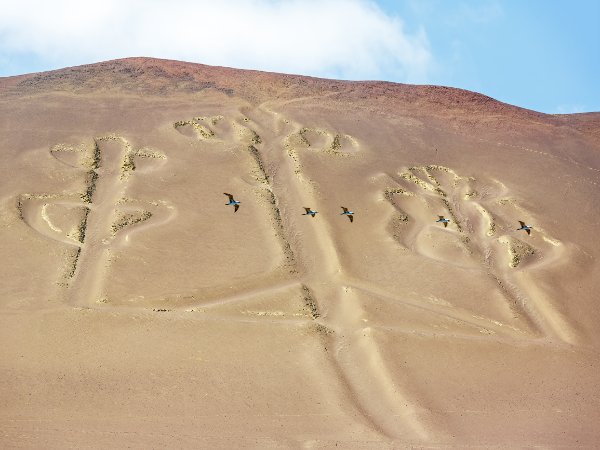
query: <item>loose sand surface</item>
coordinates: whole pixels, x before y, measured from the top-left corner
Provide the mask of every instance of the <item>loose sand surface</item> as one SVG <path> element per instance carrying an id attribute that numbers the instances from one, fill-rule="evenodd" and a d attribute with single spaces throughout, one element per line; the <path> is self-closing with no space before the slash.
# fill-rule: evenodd
<path id="1" fill-rule="evenodd" d="M 134 58 L 0 80 L 0 401 L 0 447 L 4 449 L 306 449 L 597 448 L 600 437 L 600 240 L 600 114 L 546 115 L 504 104 L 482 95 L 457 89 L 375 82 L 347 82 L 221 68 L 145 58 Z M 224 192 L 241 202 L 236 213 Z M 354 213 L 353 221 L 341 214 L 344 206 Z M 527 234 L 519 220 L 534 228 Z M 319 213 L 303 216 L 306 207 Z"/>

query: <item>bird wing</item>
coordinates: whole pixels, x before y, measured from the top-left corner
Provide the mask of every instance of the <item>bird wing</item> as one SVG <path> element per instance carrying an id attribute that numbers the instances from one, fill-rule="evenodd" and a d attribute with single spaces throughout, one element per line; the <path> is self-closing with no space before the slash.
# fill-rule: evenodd
<path id="1" fill-rule="evenodd" d="M 353 215 L 348 215 L 349 218 L 351 223 L 353 222 Z"/>
<path id="2" fill-rule="evenodd" d="M 239 204 L 235 204 L 234 207 L 234 213 L 238 211 L 236 210 L 238 210 L 240 205 Z"/>
<path id="3" fill-rule="evenodd" d="M 315 214 L 314 211 L 311 215 L 313 216 L 311 217 L 315 217 L 316 212 Z"/>
<path id="4" fill-rule="evenodd" d="M 306 213 L 310 213 L 311 212 L 311 208 L 304 207 L 304 208 L 306 211 Z"/>
<path id="5" fill-rule="evenodd" d="M 531 229 L 527 228 L 529 229 L 526 229 L 527 234 L 530 235 L 531 231 Z"/>
<path id="6" fill-rule="evenodd" d="M 343 209 L 344 213 L 348 212 L 348 209 L 347 208 L 342 206 L 341 208 Z"/>
<path id="7" fill-rule="evenodd" d="M 519 222 L 521 225 L 521 227 L 525 227 L 526 226 L 524 222 L 523 221 L 519 221 Z"/>
<path id="8" fill-rule="evenodd" d="M 446 220 L 444 223 L 443 221 L 445 228 L 447 228 L 448 223 Z"/>
<path id="9" fill-rule="evenodd" d="M 234 201 L 233 198 L 234 197 L 230 194 L 226 193 L 223 194 L 227 196 L 228 196 L 228 197 L 230 201 Z"/>
<path id="10" fill-rule="evenodd" d="M 444 220 L 444 216 L 438 216 L 440 220 Z"/>

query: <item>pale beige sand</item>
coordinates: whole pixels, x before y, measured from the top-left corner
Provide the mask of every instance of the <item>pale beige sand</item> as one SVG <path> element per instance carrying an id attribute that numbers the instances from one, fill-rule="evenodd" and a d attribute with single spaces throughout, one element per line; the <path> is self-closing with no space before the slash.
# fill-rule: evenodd
<path id="1" fill-rule="evenodd" d="M 551 116 L 520 109 L 471 92 L 431 86 L 341 82 L 138 58 L 0 80 L 0 321 L 0 427 L 1 448 L 378 449 L 415 448 L 596 448 L 600 439 L 599 211 L 600 157 L 600 114 Z M 224 192 L 243 202 L 235 214 Z M 520 220 L 534 227 L 530 235 L 518 230 Z M 341 214 L 343 205 L 355 213 L 353 223 Z M 303 216 L 305 206 L 320 211 L 315 217 Z M 436 221 L 441 214 L 452 221 L 447 228 Z"/>

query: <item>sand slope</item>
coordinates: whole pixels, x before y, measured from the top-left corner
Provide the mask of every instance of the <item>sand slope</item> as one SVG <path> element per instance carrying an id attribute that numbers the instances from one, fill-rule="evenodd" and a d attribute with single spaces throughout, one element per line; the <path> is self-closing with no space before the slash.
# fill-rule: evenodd
<path id="1" fill-rule="evenodd" d="M 373 82 L 347 82 L 229 69 L 143 58 L 134 58 L 0 80 L 0 244 L 5 256 L 0 263 L 1 377 L 0 441 L 3 448 L 440 448 L 594 448 L 600 440 L 598 260 L 600 157 L 600 113 L 551 116 L 503 104 L 480 94 L 448 88 Z M 230 193 L 242 203 L 236 213 L 223 193 Z M 341 214 L 343 205 L 355 213 L 353 223 Z M 519 220 L 533 227 L 530 235 L 519 229 Z M 319 211 L 315 217 L 303 215 L 305 206 Z M 451 220 L 447 227 L 437 221 L 440 215 Z"/>

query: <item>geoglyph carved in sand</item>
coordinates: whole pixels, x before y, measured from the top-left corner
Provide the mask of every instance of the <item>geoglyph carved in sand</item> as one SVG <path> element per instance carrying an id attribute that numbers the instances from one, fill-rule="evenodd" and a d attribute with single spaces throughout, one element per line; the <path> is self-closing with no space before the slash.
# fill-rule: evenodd
<path id="1" fill-rule="evenodd" d="M 562 255 L 564 244 L 557 241 L 536 226 L 534 240 L 516 233 L 517 217 L 534 222 L 530 214 L 521 208 L 501 182 L 494 180 L 477 180 L 460 176 L 451 169 L 439 166 L 415 167 L 392 177 L 396 186 L 385 191 L 384 196 L 397 210 L 390 225 L 394 238 L 402 248 L 420 253 L 423 257 L 473 270 L 495 280 L 497 288 L 514 313 L 533 325 L 537 335 L 527 335 L 505 323 L 467 313 L 451 313 L 424 303 L 407 303 L 394 292 L 384 292 L 359 279 L 349 280 L 340 275 L 341 263 L 328 228 L 318 221 L 310 224 L 319 242 L 320 255 L 307 255 L 302 242 L 293 238 L 302 225 L 279 211 L 283 196 L 297 196 L 304 204 L 317 205 L 317 183 L 302 172 L 302 154 L 313 151 L 334 157 L 355 157 L 359 146 L 354 137 L 312 128 L 284 119 L 270 127 L 280 129 L 270 150 L 252 129 L 234 132 L 215 129 L 214 124 L 230 122 L 219 115 L 218 120 L 201 118 L 174 124 L 176 128 L 192 124 L 198 139 L 225 139 L 229 136 L 241 141 L 243 136 L 256 162 L 257 180 L 266 180 L 265 187 L 272 195 L 281 234 L 303 278 L 302 287 L 306 308 L 311 310 L 310 318 L 318 324 L 316 330 L 322 334 L 325 347 L 334 350 L 331 355 L 349 389 L 356 397 L 371 425 L 391 438 L 407 432 L 418 438 L 426 438 L 430 432 L 423 427 L 431 411 L 420 407 L 390 375 L 375 339 L 377 325 L 366 325 L 365 298 L 384 309 L 398 305 L 428 309 L 432 314 L 430 321 L 441 327 L 463 328 L 468 335 L 491 334 L 508 329 L 522 339 L 534 339 L 552 334 L 569 343 L 576 338 L 567 320 L 554 310 L 543 292 L 532 292 L 527 284 L 519 283 L 512 274 L 516 271 L 530 270 L 550 264 Z M 452 219 L 447 229 L 435 223 L 438 213 Z M 277 175 L 284 174 L 283 183 L 280 176 L 268 173 L 267 167 L 277 167 Z M 375 372 L 379 383 L 372 384 L 370 378 Z M 373 398 L 379 399 L 377 406 L 371 402 Z M 385 328 L 396 325 L 382 323 Z M 280 150 L 275 155 L 271 148 Z M 229 300 L 240 302 L 240 297 Z"/>
<path id="2" fill-rule="evenodd" d="M 150 149 L 133 150 L 129 142 L 123 137 L 109 135 L 95 138 L 91 147 L 85 144 L 75 147 L 64 144 L 56 144 L 49 151 L 60 162 L 69 166 L 83 179 L 85 187 L 82 191 L 59 194 L 23 194 L 16 200 L 21 220 L 41 234 L 69 245 L 72 249 L 70 262 L 62 280 L 57 283 L 66 288 L 65 294 L 68 303 L 74 306 L 91 306 L 102 301 L 102 274 L 110 263 L 110 253 L 113 248 L 124 245 L 128 239 L 129 233 L 141 230 L 146 226 L 155 226 L 170 220 L 173 208 L 165 201 L 145 201 L 126 198 L 126 192 L 129 179 L 135 171 L 147 172 L 167 161 L 162 152 Z"/>
<path id="3" fill-rule="evenodd" d="M 547 235 L 542 227 L 534 226 L 532 236 L 517 230 L 520 225 L 517 219 L 521 218 L 533 223 L 534 219 L 530 213 L 519 205 L 501 182 L 492 179 L 482 180 L 458 175 L 452 169 L 434 165 L 421 167 L 412 167 L 391 177 L 397 185 L 385 191 L 384 196 L 397 210 L 390 223 L 390 228 L 395 239 L 402 248 L 417 252 L 424 256 L 441 262 L 474 270 L 488 275 L 495 280 L 498 289 L 516 315 L 525 317 L 534 327 L 541 336 L 555 336 L 568 343 L 574 343 L 577 338 L 567 319 L 553 307 L 549 297 L 550 293 L 544 293 L 530 283 L 519 283 L 517 273 L 548 266 L 555 262 L 564 254 L 565 244 Z M 449 225 L 444 227 L 434 219 L 442 215 L 450 219 Z"/>
<path id="4" fill-rule="evenodd" d="M 308 127 L 265 113 L 259 122 L 246 117 L 200 116 L 173 123 L 174 130 L 189 138 L 216 144 L 210 148 L 218 151 L 220 143 L 236 143 L 248 153 L 255 185 L 260 186 L 261 202 L 265 204 L 284 256 L 279 270 L 287 275 L 260 289 L 232 293 L 205 301 L 198 292 L 191 292 L 185 305 L 169 305 L 168 296 L 152 312 L 163 313 L 172 311 L 227 315 L 233 318 L 294 322 L 300 327 L 318 332 L 350 395 L 356 398 L 367 423 L 388 437 L 411 436 L 425 440 L 431 432 L 424 427 L 432 411 L 418 405 L 398 379 L 393 379 L 375 338 L 389 324 L 367 323 L 365 298 L 373 304 L 380 302 L 382 310 L 399 304 L 398 293 L 378 289 L 359 279 L 349 279 L 343 273 L 341 259 L 325 219 L 308 223 L 291 211 L 290 199 L 305 206 L 318 204 L 317 183 L 301 171 L 303 154 L 314 151 L 328 158 L 351 158 L 359 154 L 360 145 L 351 135 Z M 535 227 L 535 241 L 514 232 L 517 216 L 535 224 L 528 212 L 522 210 L 500 182 L 461 177 L 449 168 L 438 166 L 410 168 L 391 177 L 394 183 L 383 195 L 397 211 L 389 227 L 399 246 L 445 264 L 457 265 L 494 278 L 499 289 L 516 313 L 526 316 L 539 327 L 540 334 L 554 333 L 567 342 L 575 339 L 567 320 L 551 308 L 540 290 L 534 293 L 515 279 L 514 272 L 548 265 L 560 255 L 564 245 Z M 103 284 L 111 259 L 111 249 L 126 245 L 129 233 L 165 223 L 173 217 L 173 207 L 164 199 L 152 202 L 128 199 L 126 195 L 128 181 L 135 171 L 149 171 L 167 161 L 163 153 L 147 149 L 134 151 L 126 139 L 114 135 L 96 138 L 92 149 L 56 145 L 50 151 L 58 160 L 78 171 L 86 179 L 83 192 L 65 194 L 21 195 L 17 202 L 22 220 L 36 230 L 73 248 L 71 266 L 62 282 L 67 302 L 73 306 L 107 307 Z M 403 306 L 424 308 L 431 312 L 432 321 L 459 323 L 477 333 L 486 327 L 486 321 L 447 314 L 418 301 Z M 451 219 L 447 229 L 434 222 L 441 213 Z M 319 250 L 309 250 L 304 239 L 315 239 Z"/>
<path id="5" fill-rule="evenodd" d="M 240 131 L 241 122 L 221 117 L 217 123 L 232 123 L 237 132 L 221 128 L 217 131 L 214 120 L 199 118 L 174 123 L 174 127 L 187 136 L 201 140 L 213 139 L 217 142 L 227 136 L 239 140 L 241 135 L 251 140 L 245 142 L 256 163 L 257 180 L 267 180 L 263 187 L 272 197 L 281 236 L 294 259 L 294 267 L 298 270 L 288 284 L 268 289 L 282 297 L 301 294 L 304 314 L 290 314 L 286 312 L 268 310 L 250 312 L 267 320 L 283 320 L 292 318 L 312 322 L 311 328 L 322 336 L 323 345 L 340 373 L 341 382 L 356 399 L 367 424 L 389 437 L 410 435 L 423 440 L 429 433 L 422 424 L 430 412 L 417 406 L 400 386 L 389 376 L 370 329 L 359 317 L 361 308 L 357 293 L 362 289 L 349 286 L 342 275 L 340 259 L 324 219 L 308 223 L 288 205 L 292 199 L 301 204 L 318 204 L 317 184 L 302 171 L 302 159 L 304 152 L 316 152 L 330 158 L 354 157 L 359 149 L 358 141 L 349 135 L 306 127 L 292 121 L 271 116 L 271 124 L 259 124 L 243 119 L 245 125 L 278 130 L 271 142 L 265 143 L 256 130 Z M 255 292 L 244 296 L 225 297 L 219 302 L 194 308 L 210 314 L 211 308 L 232 311 L 236 302 L 240 305 L 238 314 L 248 314 L 245 304 L 258 303 Z M 318 241 L 317 250 L 306 245 L 306 239 Z M 203 128 L 199 132 L 193 124 L 201 120 Z M 377 372 L 378 383 L 371 383 L 370 377 Z M 186 131 L 196 134 L 183 133 L 181 127 L 193 126 Z M 354 370 L 367 365 L 367 370 Z"/>

